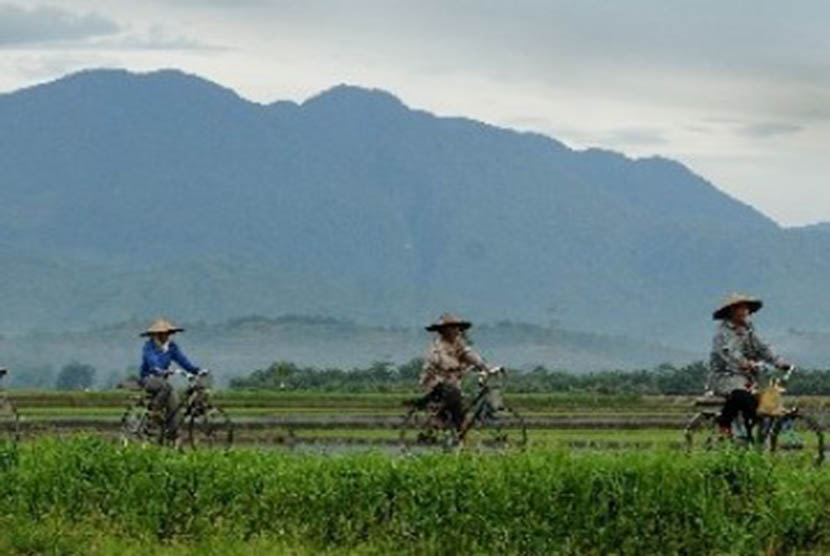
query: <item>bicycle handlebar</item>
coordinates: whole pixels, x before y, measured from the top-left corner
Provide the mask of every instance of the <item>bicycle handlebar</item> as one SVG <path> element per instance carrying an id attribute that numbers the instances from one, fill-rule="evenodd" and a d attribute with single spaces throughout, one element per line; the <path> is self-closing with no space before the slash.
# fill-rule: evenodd
<path id="1" fill-rule="evenodd" d="M 777 365 L 766 362 L 755 362 L 752 367 L 754 376 L 764 375 L 769 384 L 777 384 L 784 385 L 791 379 L 792 375 L 798 368 L 794 365 L 790 364 L 786 368 L 782 368 Z M 774 373 L 778 371 L 783 371 L 783 374 L 776 376 Z"/>
<path id="2" fill-rule="evenodd" d="M 506 375 L 506 369 L 502 366 L 496 366 L 483 371 L 479 371 L 478 376 L 478 381 L 480 385 L 485 384 L 489 379 L 492 376 L 499 374 Z"/>
<path id="3" fill-rule="evenodd" d="M 207 376 L 212 372 L 208 369 L 200 369 L 195 373 L 191 373 L 178 368 L 163 370 L 156 368 L 153 369 L 158 372 L 160 376 L 166 379 L 174 375 L 181 375 L 186 376 L 187 379 L 192 381 L 197 378 Z"/>

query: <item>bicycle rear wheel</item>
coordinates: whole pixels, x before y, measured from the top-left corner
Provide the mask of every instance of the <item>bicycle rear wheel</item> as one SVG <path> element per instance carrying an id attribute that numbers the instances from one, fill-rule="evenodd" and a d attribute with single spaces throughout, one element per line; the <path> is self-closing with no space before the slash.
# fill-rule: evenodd
<path id="1" fill-rule="evenodd" d="M 141 401 L 127 407 L 121 419 L 120 436 L 122 443 L 126 444 L 137 442 L 145 443 L 149 442 L 162 444 L 164 440 L 164 434 L 163 419 L 159 412 L 151 410 Z"/>
<path id="2" fill-rule="evenodd" d="M 2 439 L 15 443 L 20 440 L 20 419 L 19 414 L 15 406 L 7 399 L 0 402 L 0 434 Z"/>
<path id="3" fill-rule="evenodd" d="M 695 415 L 687 424 L 684 430 L 687 450 L 691 451 L 696 449 L 711 450 L 723 441 L 718 432 L 717 421 L 717 413 L 709 411 L 704 411 Z"/>
<path id="4" fill-rule="evenodd" d="M 228 448 L 232 445 L 234 432 L 232 421 L 222 408 L 210 407 L 202 411 L 186 417 L 187 423 L 187 441 L 189 446 L 194 449 L 201 447 L 212 448 Z"/>
<path id="5" fill-rule="evenodd" d="M 458 441 L 457 432 L 433 411 L 429 409 L 423 409 L 413 408 L 405 414 L 399 427 L 399 443 L 404 450 L 408 450 L 420 448 L 429 449 L 450 449 L 457 445 Z"/>

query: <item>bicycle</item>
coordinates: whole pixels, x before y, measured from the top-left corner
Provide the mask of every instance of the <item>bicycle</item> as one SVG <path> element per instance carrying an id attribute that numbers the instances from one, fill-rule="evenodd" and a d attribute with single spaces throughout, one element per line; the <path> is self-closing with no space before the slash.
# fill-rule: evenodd
<path id="1" fill-rule="evenodd" d="M 211 399 L 211 393 L 209 381 L 209 371 L 200 371 L 199 373 L 188 375 L 188 386 L 185 391 L 184 418 L 183 420 L 187 427 L 187 439 L 190 446 L 196 448 L 201 445 L 229 448 L 233 444 L 234 429 L 232 421 L 224 410 L 214 405 Z"/>
<path id="2" fill-rule="evenodd" d="M 203 370 L 196 374 L 186 373 L 178 369 L 161 375 L 166 380 L 174 374 L 186 375 L 188 382 L 176 411 L 180 429 L 185 426 L 186 434 L 186 442 L 192 449 L 203 445 L 210 446 L 230 447 L 233 441 L 233 424 L 223 409 L 213 405 L 208 379 L 211 371 Z M 126 443 L 132 440 L 157 443 L 162 446 L 167 441 L 173 441 L 165 424 L 166 412 L 164 408 L 156 408 L 153 403 L 153 394 L 144 392 L 128 405 L 121 421 L 122 440 Z M 177 438 L 174 443 L 178 445 Z"/>
<path id="3" fill-rule="evenodd" d="M 504 404 L 502 394 L 506 373 L 505 369 L 499 367 L 478 375 L 478 392 L 463 408 L 463 419 L 460 429 L 456 429 L 448 415 L 443 401 L 430 402 L 423 407 L 416 405 L 416 399 L 406 402 L 412 406 L 402 419 L 399 436 L 400 444 L 405 450 L 417 447 L 451 449 L 461 445 L 482 448 L 523 448 L 527 442 L 527 432 L 524 420 L 518 412 Z"/>
<path id="4" fill-rule="evenodd" d="M 796 368 L 791 366 L 782 376 L 777 376 L 771 371 L 767 384 L 760 389 L 757 395 L 758 401 L 757 420 L 749 423 L 745 418 L 735 419 L 731 436 L 726 438 L 719 430 L 717 421 L 725 401 L 724 397 L 709 394 L 695 400 L 695 406 L 704 408 L 688 422 L 684 430 L 687 449 L 692 450 L 697 445 L 704 449 L 709 450 L 729 442 L 738 446 L 753 446 L 760 450 L 774 453 L 780 450 L 816 450 L 814 463 L 819 466 L 824 460 L 824 436 L 822 427 L 811 417 L 801 412 L 797 406 L 788 407 L 784 405 L 782 394 L 786 391 L 785 387 Z M 762 376 L 764 370 L 769 371 L 769 365 L 761 365 L 758 370 Z"/>
<path id="5" fill-rule="evenodd" d="M 0 432 L 4 440 L 9 440 L 16 444 L 20 439 L 20 416 L 15 406 L 8 397 L 5 389 L 0 387 Z M 0 382 L 8 373 L 7 368 L 0 368 Z"/>

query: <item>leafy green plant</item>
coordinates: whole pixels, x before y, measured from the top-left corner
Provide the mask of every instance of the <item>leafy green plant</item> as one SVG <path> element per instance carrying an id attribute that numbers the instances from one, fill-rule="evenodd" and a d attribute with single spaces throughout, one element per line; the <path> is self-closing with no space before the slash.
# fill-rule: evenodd
<path id="1" fill-rule="evenodd" d="M 747 450 L 679 457 L 673 452 L 574 453 L 547 451 L 482 456 L 434 454 L 407 458 L 376 453 L 341 456 L 299 455 L 255 450 L 183 453 L 149 447 L 118 447 L 90 436 L 67 440 L 43 439 L 20 447 L 15 460 L 0 447 L 0 482 L 0 522 L 13 551 L 35 551 L 51 542 L 106 545 L 115 539 L 144 542 L 159 546 L 195 546 L 209 538 L 224 546 L 297 546 L 305 550 L 404 549 L 433 552 L 580 553 L 756 553 L 764 551 L 825 550 L 830 548 L 830 470 L 813 468 L 793 457 L 775 461 Z"/>

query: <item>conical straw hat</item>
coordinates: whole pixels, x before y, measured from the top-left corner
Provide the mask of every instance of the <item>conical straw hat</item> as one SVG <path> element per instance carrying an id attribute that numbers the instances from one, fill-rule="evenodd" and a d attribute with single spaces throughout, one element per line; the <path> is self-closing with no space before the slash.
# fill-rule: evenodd
<path id="1" fill-rule="evenodd" d="M 733 293 L 724 299 L 720 306 L 713 312 L 713 320 L 723 320 L 728 318 L 731 308 L 740 305 L 747 305 L 751 313 L 755 313 L 762 308 L 763 302 L 759 299 L 745 294 Z"/>
<path id="2" fill-rule="evenodd" d="M 442 328 L 450 326 L 456 326 L 463 330 L 469 329 L 472 325 L 470 322 L 462 319 L 456 315 L 449 313 L 444 313 L 436 322 L 425 327 L 427 331 L 437 331 Z"/>
<path id="3" fill-rule="evenodd" d="M 160 318 L 151 323 L 145 332 L 141 333 L 140 336 L 149 336 L 155 334 L 162 334 L 166 333 L 171 334 L 184 331 L 184 329 L 176 326 L 168 320 L 163 318 Z"/>

